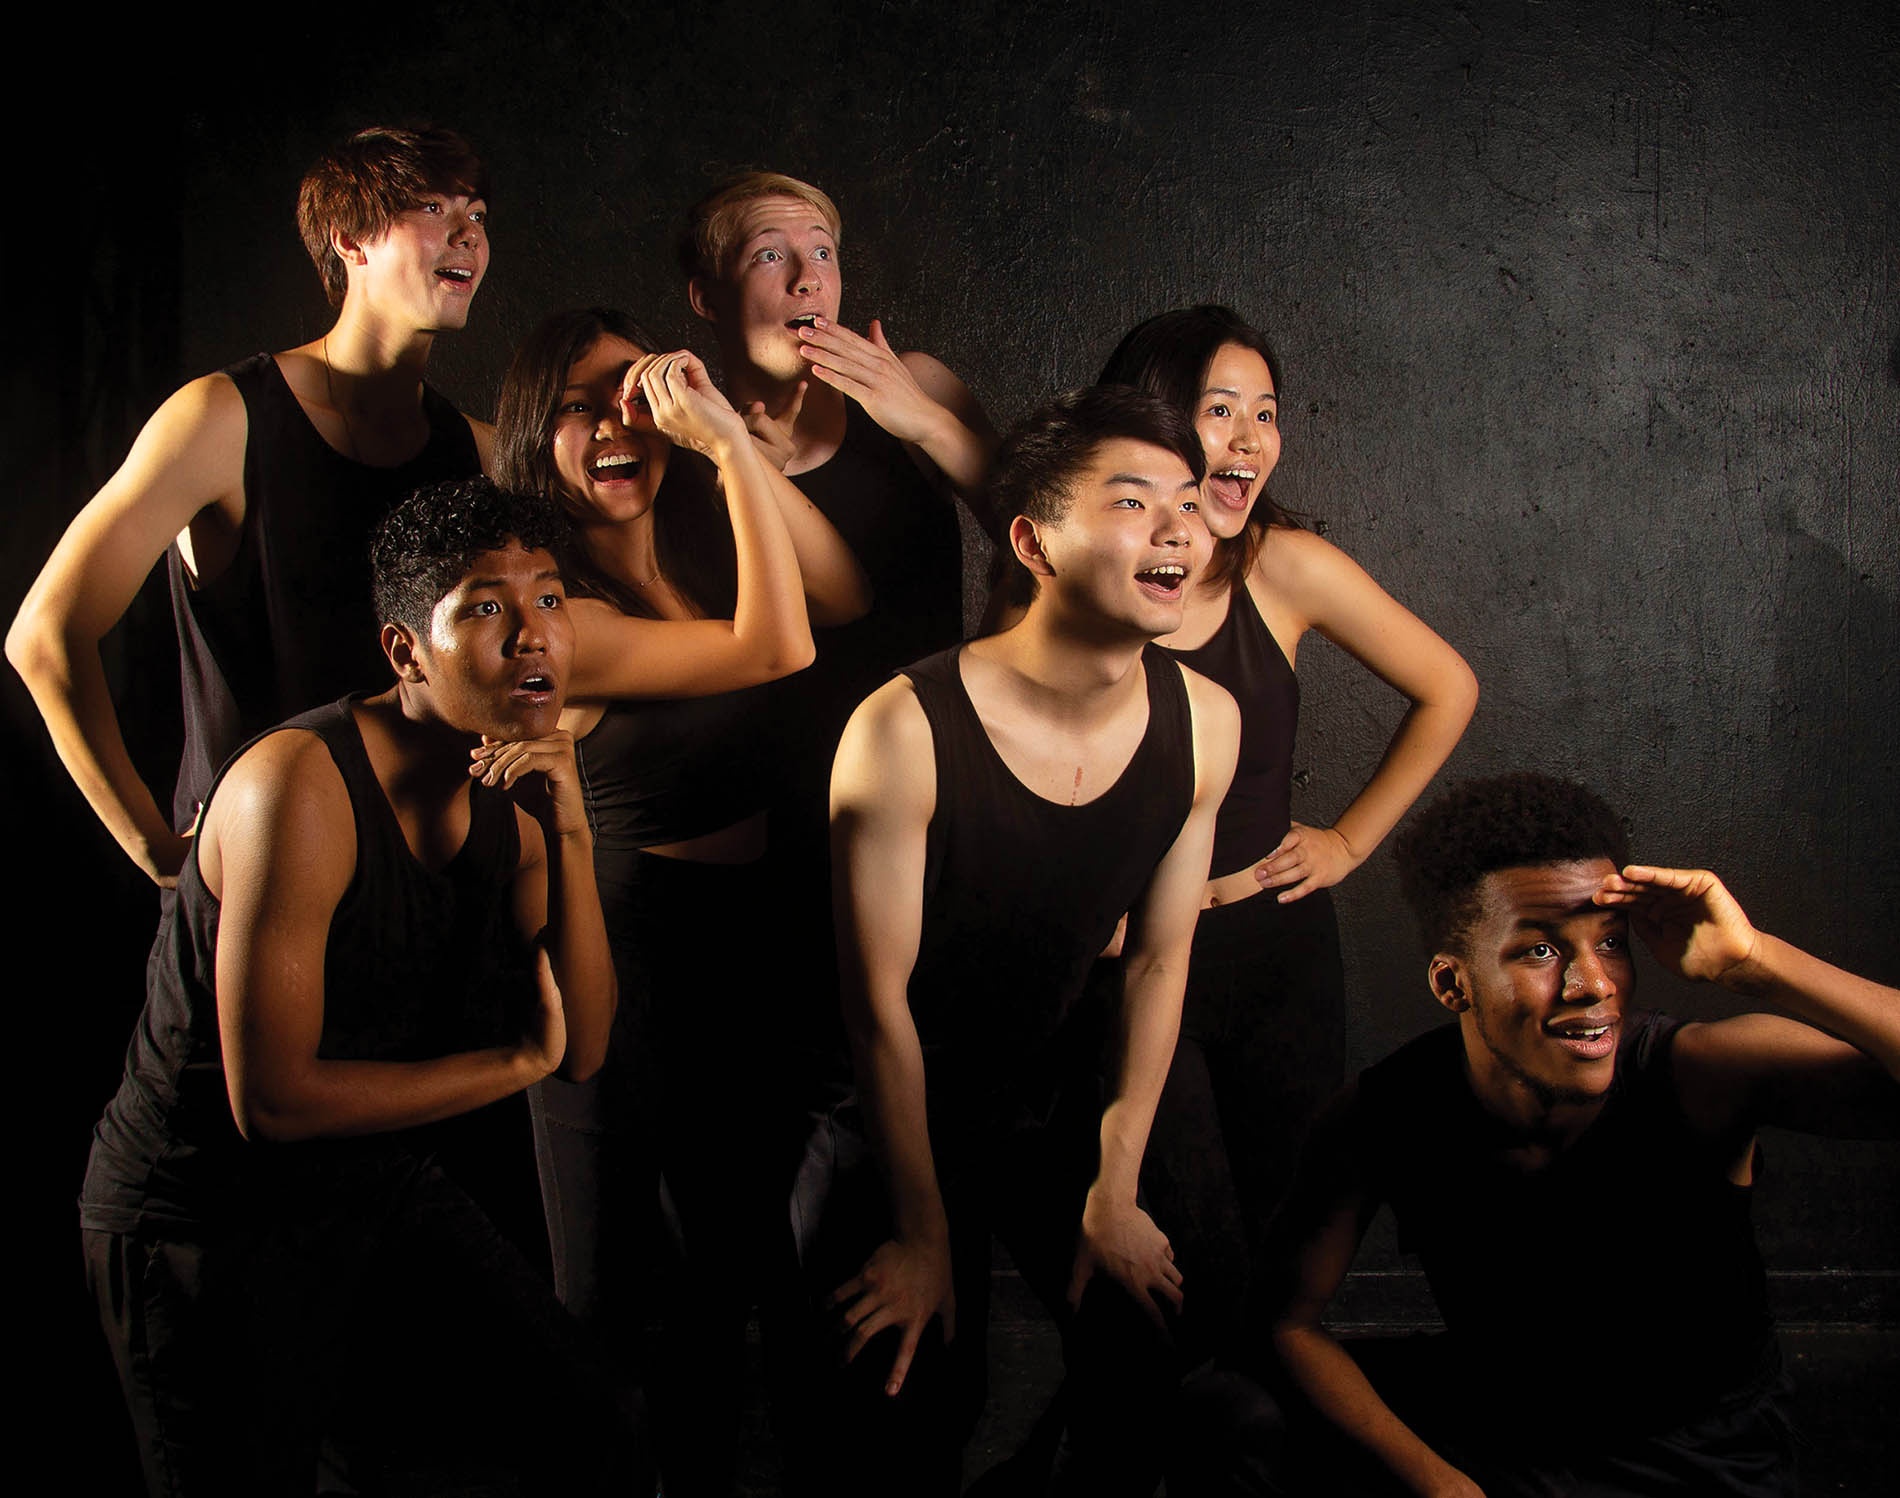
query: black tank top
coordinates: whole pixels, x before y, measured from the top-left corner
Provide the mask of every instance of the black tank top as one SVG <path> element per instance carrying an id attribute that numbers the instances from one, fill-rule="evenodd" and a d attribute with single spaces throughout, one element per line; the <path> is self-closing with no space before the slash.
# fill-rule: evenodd
<path id="1" fill-rule="evenodd" d="M 1300 698 L 1297 678 L 1260 614 L 1245 581 L 1231 587 L 1227 614 L 1217 632 L 1199 648 L 1169 650 L 1175 658 L 1232 693 L 1241 712 L 1241 733 L 1237 765 L 1231 787 L 1218 812 L 1211 871 L 1215 878 L 1249 867 L 1275 848 L 1291 827 L 1290 800 L 1293 754 Z"/>
<path id="2" fill-rule="evenodd" d="M 245 514 L 236 554 L 227 568 L 203 587 L 192 587 L 175 542 L 166 557 L 180 645 L 185 742 L 173 804 L 175 828 L 188 828 L 218 769 L 240 744 L 286 718 L 355 690 L 382 689 L 391 676 L 380 650 L 370 595 L 368 552 L 371 530 L 392 507 L 424 484 L 479 472 L 479 456 L 467 421 L 446 399 L 425 387 L 422 399 L 430 437 L 419 455 L 397 468 L 370 467 L 345 457 L 323 440 L 292 393 L 272 354 L 261 354 L 224 370 L 244 398 L 248 425 L 244 463 Z"/>
<path id="3" fill-rule="evenodd" d="M 699 837 L 745 820 L 768 806 L 774 785 L 775 683 L 697 698 L 613 702 L 597 724 L 576 746 L 588 818 L 594 835 L 596 863 L 641 848 Z"/>
<path id="4" fill-rule="evenodd" d="M 282 724 L 315 733 L 329 749 L 351 797 L 357 866 L 332 918 L 325 955 L 325 1006 L 319 1053 L 323 1058 L 413 1061 L 517 1040 L 534 998 L 533 956 L 515 923 L 511 893 L 520 850 L 512 799 L 472 782 L 470 827 L 463 846 L 446 866 L 433 873 L 414 858 L 369 760 L 347 699 Z M 82 1224 L 107 1231 L 132 1231 L 142 1222 L 200 1223 L 240 1209 L 260 1169 L 279 1182 L 299 1171 L 320 1172 L 428 1143 L 428 1130 L 291 1144 L 247 1144 L 237 1130 L 226 1093 L 214 982 L 220 904 L 202 882 L 195 847 L 187 860 L 147 966 L 147 998 L 129 1049 L 122 1084 L 97 1127 L 81 1199 Z"/>
<path id="5" fill-rule="evenodd" d="M 910 1005 L 933 1072 L 931 1084 L 968 1082 L 987 1090 L 1039 1072 L 1049 1043 L 1083 990 L 1089 969 L 1176 839 L 1192 805 L 1195 772 L 1190 711 L 1181 669 L 1158 649 L 1144 650 L 1149 719 L 1143 738 L 1116 783 L 1095 800 L 1073 807 L 1050 802 L 1026 788 L 1004 763 L 985 731 L 960 677 L 958 647 L 905 670 L 931 727 L 936 769 L 936 807 L 928 832 L 921 940 L 909 987 Z"/>

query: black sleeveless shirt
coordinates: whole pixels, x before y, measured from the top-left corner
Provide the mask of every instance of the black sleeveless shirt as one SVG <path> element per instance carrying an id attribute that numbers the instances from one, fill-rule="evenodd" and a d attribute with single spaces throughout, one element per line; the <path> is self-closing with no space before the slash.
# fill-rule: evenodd
<path id="1" fill-rule="evenodd" d="M 173 804 L 174 827 L 188 828 L 218 768 L 243 742 L 287 718 L 355 690 L 381 689 L 390 679 L 370 601 L 369 540 L 375 526 L 389 510 L 423 484 L 478 473 L 480 459 L 467 420 L 441 395 L 424 387 L 423 408 L 431 433 L 419 455 L 395 468 L 370 467 L 344 456 L 324 441 L 291 391 L 274 357 L 266 352 L 224 370 L 244 398 L 248 423 L 244 463 L 245 514 L 236 553 L 229 566 L 203 586 L 192 586 L 175 542 L 166 557 L 180 646 L 185 742 Z"/>
<path id="2" fill-rule="evenodd" d="M 511 890 L 521 854 L 512 799 L 472 782 L 470 826 L 463 846 L 444 868 L 432 872 L 415 859 L 375 775 L 347 699 L 281 724 L 321 737 L 345 782 L 355 820 L 356 868 L 332 918 L 325 955 L 324 1012 L 318 1055 L 328 1059 L 419 1060 L 518 1040 L 534 995 L 533 953 L 514 922 Z M 286 1144 L 247 1143 L 237 1130 L 226 1089 L 214 986 L 220 904 L 205 886 L 192 848 L 147 966 L 147 998 L 130 1046 L 121 1085 L 97 1127 L 81 1199 L 83 1226 L 124 1233 L 146 1222 L 196 1224 L 244 1210 L 248 1194 L 266 1177 L 282 1181 L 402 1149 L 426 1148 L 428 1130 Z"/>
<path id="3" fill-rule="evenodd" d="M 928 831 L 921 940 L 909 987 L 910 1004 L 936 1088 L 943 1073 L 986 1090 L 1038 1071 L 1048 1046 L 1083 990 L 1091 965 L 1112 936 L 1119 918 L 1137 902 L 1186 820 L 1193 798 L 1195 773 L 1190 709 L 1180 667 L 1156 648 L 1143 653 L 1148 700 L 1148 727 L 1124 771 L 1103 795 L 1075 807 L 1051 802 L 1024 787 L 996 752 L 962 683 L 958 647 L 905 670 L 931 727 L 936 768 L 936 807 Z"/>
<path id="4" fill-rule="evenodd" d="M 1173 657 L 1231 692 L 1241 712 L 1241 732 L 1238 759 L 1231 787 L 1218 810 L 1211 873 L 1215 878 L 1244 869 L 1266 856 L 1283 839 L 1291 826 L 1290 801 L 1293 755 L 1300 696 L 1297 678 L 1259 612 L 1244 580 L 1231 587 L 1227 614 L 1218 630 L 1200 648 L 1168 650 Z"/>

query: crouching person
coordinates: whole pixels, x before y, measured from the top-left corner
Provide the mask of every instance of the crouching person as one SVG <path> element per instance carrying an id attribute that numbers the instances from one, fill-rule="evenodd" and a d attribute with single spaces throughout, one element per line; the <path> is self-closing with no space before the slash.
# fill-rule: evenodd
<path id="1" fill-rule="evenodd" d="M 1623 829 L 1605 804 L 1584 787 L 1526 774 L 1465 783 L 1415 818 L 1397 847 L 1401 878 L 1427 939 L 1429 989 L 1455 1019 L 1366 1071 L 1317 1127 L 1281 1224 L 1291 1280 L 1272 1339 L 1293 1389 L 1290 1453 L 1302 1447 L 1302 1408 L 1340 1440 L 1296 1478 L 1258 1458 L 1221 1491 L 1529 1495 L 1791 1495 L 1796 1491 L 1786 1389 L 1749 1213 L 1764 1124 L 1848 1137 L 1900 1133 L 1900 992 L 1851 976 L 1755 929 L 1713 874 L 1628 865 Z M 1321 1321 L 1379 1204 L 1392 1205 L 1402 1247 L 1420 1258 L 1448 1331 L 1438 1337 L 1341 1345 Z M 1745 1013 L 1701 1024 L 1636 1009 L 1631 929 L 1667 968 L 1800 1017 Z"/>
<path id="2" fill-rule="evenodd" d="M 250 742 L 220 772 L 148 966 L 148 994 L 120 1088 L 98 1126 L 80 1203 L 87 1265 L 135 1427 L 153 1494 L 310 1494 L 326 1405 L 348 1377 L 340 1351 L 359 1307 L 433 1295 L 450 1299 L 493 1356 L 477 1376 L 523 1433 L 523 1485 L 567 1493 L 625 1489 L 644 1460 L 637 1413 L 596 1374 L 576 1328 L 527 1264 L 430 1160 L 432 1125 L 511 1094 L 552 1073 L 581 1078 L 601 1065 L 616 999 L 570 738 L 556 728 L 573 641 L 552 545 L 563 524 L 552 507 L 473 479 L 425 488 L 382 522 L 371 556 L 381 644 L 397 679 L 389 691 L 315 709 Z"/>

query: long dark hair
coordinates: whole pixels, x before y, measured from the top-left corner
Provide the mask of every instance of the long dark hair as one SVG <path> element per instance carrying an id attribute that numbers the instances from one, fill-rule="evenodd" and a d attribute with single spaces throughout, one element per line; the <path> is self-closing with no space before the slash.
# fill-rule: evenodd
<path id="1" fill-rule="evenodd" d="M 1156 395 L 1194 421 L 1209 366 L 1221 347 L 1232 343 L 1258 353 L 1266 363 L 1276 396 L 1283 407 L 1286 397 L 1280 363 L 1266 336 L 1225 306 L 1206 304 L 1167 312 L 1142 322 L 1125 335 L 1100 373 L 1100 382 L 1132 385 Z M 1275 504 L 1264 489 L 1239 535 L 1218 541 L 1210 575 L 1215 582 L 1235 582 L 1247 577 L 1270 526 L 1298 527 L 1302 517 Z"/>
<path id="2" fill-rule="evenodd" d="M 623 339 L 644 352 L 663 347 L 632 320 L 615 309 L 592 307 L 554 313 L 539 324 L 517 348 L 502 385 L 497 412 L 496 478 L 506 488 L 545 496 L 572 514 L 554 466 L 552 436 L 555 416 L 573 364 L 606 335 Z M 665 476 L 653 505 L 657 565 L 678 593 L 707 618 L 730 617 L 736 608 L 736 556 L 729 517 L 715 466 L 696 452 L 675 446 L 669 456 Z M 629 615 L 655 617 L 655 611 L 634 588 L 601 568 L 576 536 L 564 560 L 577 591 L 602 598 Z"/>

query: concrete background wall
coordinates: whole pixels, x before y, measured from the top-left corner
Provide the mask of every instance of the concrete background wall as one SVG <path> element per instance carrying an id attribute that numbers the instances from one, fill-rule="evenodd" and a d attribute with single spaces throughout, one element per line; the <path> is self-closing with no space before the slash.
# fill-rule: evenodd
<path id="1" fill-rule="evenodd" d="M 71 104 L 60 121 L 29 120 L 13 243 L 5 609 L 157 401 L 188 376 L 320 333 L 328 313 L 290 221 L 297 177 L 324 141 L 368 122 L 434 119 L 466 131 L 494 166 L 494 265 L 466 333 L 440 346 L 432 377 L 471 412 L 488 415 L 512 343 L 553 307 L 606 300 L 701 348 L 669 250 L 683 205 L 732 167 L 769 164 L 824 183 L 845 212 L 845 317 L 942 356 L 1005 423 L 1055 387 L 1087 380 L 1132 320 L 1192 300 L 1228 301 L 1272 333 L 1287 367 L 1278 498 L 1303 511 L 1471 659 L 1485 696 L 1453 774 L 1532 766 L 1591 779 L 1627 814 L 1641 857 L 1716 867 L 1763 924 L 1887 982 L 1900 976 L 1900 820 L 1891 783 L 1900 612 L 1900 11 L 1874 0 L 1816 9 L 1733 3 L 1316 3 L 1300 7 L 967 4 L 951 7 L 705 4 L 675 12 L 613 0 L 545 20 L 481 0 L 391 8 L 377 37 L 342 32 L 339 12 L 244 37 L 241 76 L 214 67 L 214 33 L 80 35 L 49 56 Z M 90 1123 L 115 1079 L 153 906 L 71 794 L 16 683 L 7 681 L 9 758 L 24 838 L 57 895 L 30 909 L 26 1093 L 49 1129 L 32 1203 L 51 1273 L 71 1279 L 70 1207 Z M 1900 1270 L 1895 1147 L 1775 1141 L 1759 1217 L 1776 1268 Z M 1397 698 L 1317 640 L 1300 657 L 1306 699 L 1296 816 L 1324 821 L 1362 784 L 1399 713 Z M 1341 890 L 1359 1061 L 1434 1022 L 1415 945 L 1383 853 Z M 158 780 L 172 761 L 169 620 L 144 609 L 125 634 L 122 688 Z M 1715 1013 L 1648 971 L 1648 1001 Z"/>

